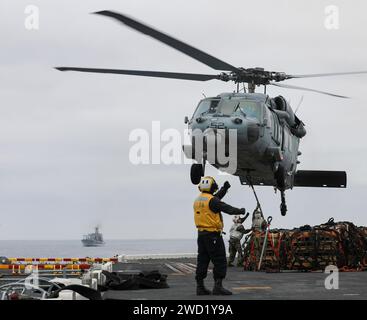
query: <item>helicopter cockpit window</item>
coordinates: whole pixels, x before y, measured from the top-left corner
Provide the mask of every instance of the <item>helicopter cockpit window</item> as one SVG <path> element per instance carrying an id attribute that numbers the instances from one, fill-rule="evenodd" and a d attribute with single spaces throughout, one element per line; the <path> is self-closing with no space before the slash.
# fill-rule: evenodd
<path id="1" fill-rule="evenodd" d="M 218 99 L 205 99 L 207 100 L 202 100 L 199 104 L 195 112 L 194 116 L 202 116 L 206 114 L 213 114 L 217 112 L 217 107 L 219 103 L 220 100 Z"/>
<path id="2" fill-rule="evenodd" d="M 238 104 L 237 110 L 239 110 L 247 116 L 245 117 L 260 119 L 261 114 L 261 110 L 260 103 L 255 101 L 247 100 L 240 100 Z"/>
<path id="3" fill-rule="evenodd" d="M 227 100 L 222 100 L 219 106 L 218 110 L 219 114 L 224 116 L 228 116 L 232 115 L 235 111 L 238 104 L 238 101 L 234 100 L 229 100 L 225 99 Z"/>

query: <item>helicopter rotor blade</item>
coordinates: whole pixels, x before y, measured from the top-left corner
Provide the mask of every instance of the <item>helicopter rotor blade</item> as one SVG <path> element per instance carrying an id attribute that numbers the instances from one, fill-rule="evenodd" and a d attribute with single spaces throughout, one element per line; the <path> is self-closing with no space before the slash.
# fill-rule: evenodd
<path id="1" fill-rule="evenodd" d="M 290 85 L 286 84 L 282 84 L 274 82 L 270 82 L 269 84 L 275 86 L 290 89 L 294 89 L 306 91 L 314 92 L 331 96 L 348 99 L 350 97 L 335 94 L 327 92 L 314 89 L 297 86 Z"/>
<path id="2" fill-rule="evenodd" d="M 62 71 L 72 71 L 83 72 L 96 73 L 119 74 L 130 75 L 152 77 L 164 78 L 177 79 L 187 80 L 202 81 L 206 81 L 215 79 L 219 79 L 218 75 L 199 74 L 187 73 L 164 72 L 156 71 L 130 70 L 112 69 L 90 68 L 68 67 L 56 67 L 57 70 Z"/>
<path id="3" fill-rule="evenodd" d="M 221 70 L 228 71 L 239 72 L 239 69 L 221 60 L 189 45 L 161 32 L 122 14 L 106 10 L 104 11 L 94 12 L 97 14 L 107 16 L 115 19 L 130 27 L 159 41 L 164 43 L 169 46 L 189 56 L 194 59 L 199 61 L 216 70 Z"/>
<path id="4" fill-rule="evenodd" d="M 314 74 L 296 75 L 287 75 L 287 79 L 298 78 L 304 78 L 323 77 L 334 76 L 347 75 L 366 74 L 367 74 L 367 71 L 354 71 L 352 72 L 346 72 L 328 73 Z"/>

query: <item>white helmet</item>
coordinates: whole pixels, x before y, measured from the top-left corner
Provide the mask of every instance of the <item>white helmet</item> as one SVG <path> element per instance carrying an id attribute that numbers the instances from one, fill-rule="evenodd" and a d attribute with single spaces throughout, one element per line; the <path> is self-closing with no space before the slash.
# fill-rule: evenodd
<path id="1" fill-rule="evenodd" d="M 234 223 L 238 223 L 240 219 L 240 216 L 236 215 L 235 215 L 232 220 L 233 220 Z"/>

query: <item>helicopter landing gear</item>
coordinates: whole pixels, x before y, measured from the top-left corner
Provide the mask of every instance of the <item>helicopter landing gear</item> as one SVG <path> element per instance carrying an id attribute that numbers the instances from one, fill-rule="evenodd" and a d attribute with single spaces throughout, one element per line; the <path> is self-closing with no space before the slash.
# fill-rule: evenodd
<path id="1" fill-rule="evenodd" d="M 203 155 L 202 163 L 196 163 L 192 164 L 190 173 L 191 181 L 193 184 L 197 185 L 199 184 L 201 179 L 205 174 L 205 166 L 207 159 L 205 151 Z"/>
<path id="2" fill-rule="evenodd" d="M 285 175 L 285 171 L 283 167 L 281 166 L 279 166 L 277 171 L 275 173 L 275 177 L 277 184 L 277 189 L 279 189 L 281 193 L 281 202 L 280 207 L 281 215 L 284 216 L 285 216 L 287 212 L 287 208 L 285 196 L 286 182 Z"/>
<path id="3" fill-rule="evenodd" d="M 202 176 L 204 176 L 204 167 L 202 164 L 198 163 L 194 164 L 192 164 L 190 173 L 191 181 L 193 184 L 198 185 L 200 182 Z"/>
<path id="4" fill-rule="evenodd" d="M 281 191 L 281 203 L 280 207 L 281 215 L 284 216 L 286 215 L 287 211 L 287 207 L 285 197 L 285 192 L 283 191 Z"/>

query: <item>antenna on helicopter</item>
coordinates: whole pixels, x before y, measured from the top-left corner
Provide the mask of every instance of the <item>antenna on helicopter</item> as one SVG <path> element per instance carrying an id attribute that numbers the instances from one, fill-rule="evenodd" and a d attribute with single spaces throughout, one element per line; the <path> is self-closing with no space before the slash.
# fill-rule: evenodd
<path id="1" fill-rule="evenodd" d="M 203 90 L 201 93 L 205 99 L 207 97 L 204 92 Z"/>
<path id="2" fill-rule="evenodd" d="M 297 114 L 297 112 L 299 109 L 303 101 L 304 97 L 303 95 L 302 95 L 297 107 L 294 113 L 295 114 Z"/>

